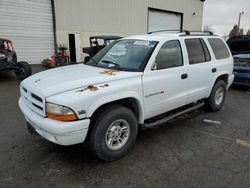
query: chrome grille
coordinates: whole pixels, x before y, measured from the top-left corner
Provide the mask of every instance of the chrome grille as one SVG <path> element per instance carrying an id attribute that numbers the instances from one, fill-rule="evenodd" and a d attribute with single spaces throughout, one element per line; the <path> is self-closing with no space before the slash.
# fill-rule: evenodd
<path id="1" fill-rule="evenodd" d="M 38 114 L 42 116 L 45 116 L 45 100 L 43 98 L 36 94 L 21 86 L 20 91 L 21 89 L 21 96 L 26 105 L 33 111 Z"/>

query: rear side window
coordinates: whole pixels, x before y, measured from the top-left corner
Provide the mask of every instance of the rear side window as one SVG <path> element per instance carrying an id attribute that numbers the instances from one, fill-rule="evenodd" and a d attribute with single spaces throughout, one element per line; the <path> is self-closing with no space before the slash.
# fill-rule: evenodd
<path id="1" fill-rule="evenodd" d="M 230 57 L 230 53 L 225 44 L 221 39 L 215 38 L 212 38 L 208 39 L 208 40 L 212 49 L 217 60 L 229 58 Z"/>
<path id="2" fill-rule="evenodd" d="M 185 42 L 189 58 L 189 64 L 194 64 L 203 63 L 211 60 L 211 58 L 207 47 L 205 43 L 202 39 L 196 38 L 194 39 L 185 39 Z"/>

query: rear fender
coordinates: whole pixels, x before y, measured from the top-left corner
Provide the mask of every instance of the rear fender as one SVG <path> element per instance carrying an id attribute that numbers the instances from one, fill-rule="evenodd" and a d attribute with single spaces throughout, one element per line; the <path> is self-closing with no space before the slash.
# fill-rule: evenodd
<path id="1" fill-rule="evenodd" d="M 209 92 L 210 91 L 207 97 L 207 99 L 210 95 L 215 84 L 220 76 L 227 75 L 227 80 L 228 80 L 226 84 L 228 84 L 229 74 L 227 71 L 222 71 L 218 73 L 213 79 L 211 83 L 212 83 L 210 86 Z"/>

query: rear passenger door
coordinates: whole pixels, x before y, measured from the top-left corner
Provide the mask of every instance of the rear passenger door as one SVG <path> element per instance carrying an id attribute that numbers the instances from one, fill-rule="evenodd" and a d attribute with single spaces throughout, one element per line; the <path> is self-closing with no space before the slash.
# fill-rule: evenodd
<path id="1" fill-rule="evenodd" d="M 187 58 L 189 62 L 188 71 L 188 87 L 189 91 L 188 98 L 188 102 L 191 103 L 196 101 L 200 99 L 206 98 L 209 92 L 211 83 L 213 76 L 212 70 L 213 64 L 211 61 L 211 56 L 208 49 L 206 42 L 201 38 L 188 38 L 184 40 L 186 46 L 187 54 Z"/>

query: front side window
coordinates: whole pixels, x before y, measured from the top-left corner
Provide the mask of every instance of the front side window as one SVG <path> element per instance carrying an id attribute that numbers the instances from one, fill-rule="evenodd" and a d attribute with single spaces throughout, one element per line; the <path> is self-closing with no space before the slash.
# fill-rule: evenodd
<path id="1" fill-rule="evenodd" d="M 185 39 L 185 42 L 188 54 L 189 59 L 189 63 L 190 65 L 194 64 L 203 63 L 211 60 L 209 52 L 205 43 L 202 39 L 196 38 L 192 39 Z"/>
<path id="2" fill-rule="evenodd" d="M 230 53 L 225 44 L 221 39 L 215 38 L 212 38 L 208 39 L 208 40 L 212 49 L 217 60 L 229 58 L 230 57 Z"/>
<path id="3" fill-rule="evenodd" d="M 116 41 L 112 43 L 104 48 L 91 59 L 87 64 L 87 65 L 96 66 L 104 68 L 115 69 L 129 71 L 141 71 L 143 67 L 149 58 L 158 42 L 156 41 L 137 40 L 135 39 L 126 39 L 122 40 Z"/>
<path id="4" fill-rule="evenodd" d="M 174 41 L 169 41 L 162 45 L 162 46 L 157 55 L 156 59 L 156 63 L 155 68 L 158 70 L 166 69 L 171 68 L 182 66 L 183 64 L 182 52 L 180 44 L 178 40 L 172 40 Z"/>

